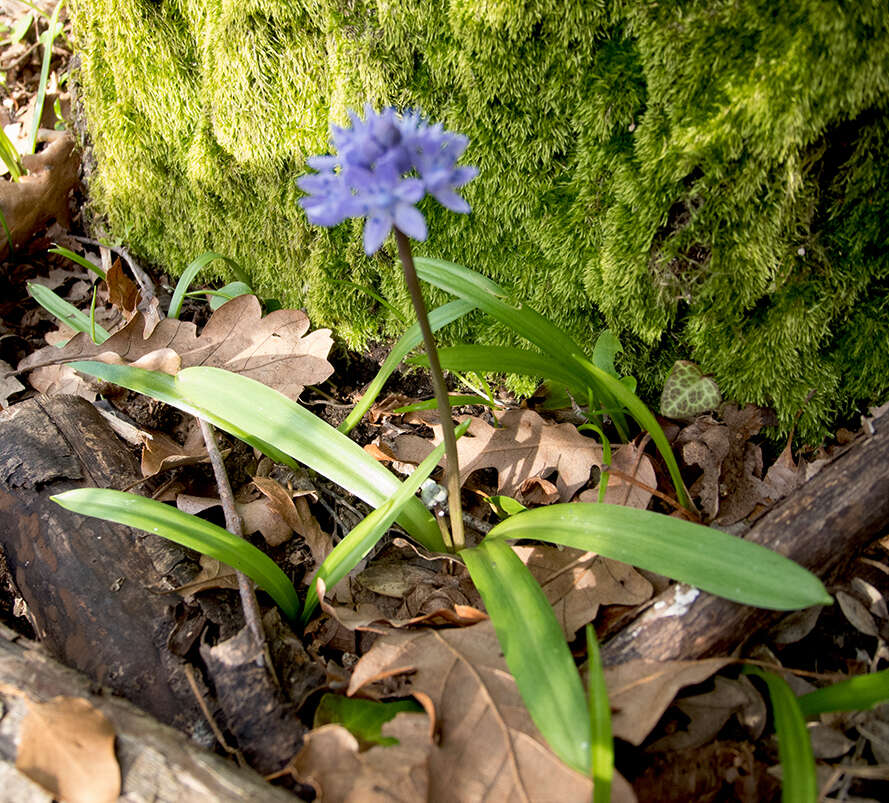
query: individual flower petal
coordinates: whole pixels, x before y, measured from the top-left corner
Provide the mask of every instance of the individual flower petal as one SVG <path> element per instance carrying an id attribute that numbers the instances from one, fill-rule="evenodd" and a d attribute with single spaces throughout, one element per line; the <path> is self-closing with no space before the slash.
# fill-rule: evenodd
<path id="1" fill-rule="evenodd" d="M 307 160 L 307 164 L 315 170 L 321 172 L 329 172 L 334 170 L 339 164 L 339 159 L 337 156 L 327 155 L 310 156 Z"/>
<path id="2" fill-rule="evenodd" d="M 424 241 L 427 236 L 427 228 L 424 216 L 413 206 L 409 204 L 401 203 L 395 207 L 394 219 L 394 223 L 397 228 L 406 235 L 416 240 Z"/>
<path id="3" fill-rule="evenodd" d="M 365 253 L 369 256 L 376 252 L 383 243 L 391 230 L 393 223 L 392 217 L 384 214 L 373 215 L 368 218 L 364 228 L 363 239 Z"/>
<path id="4" fill-rule="evenodd" d="M 440 204 L 451 211 L 465 214 L 470 212 L 471 208 L 468 202 L 452 190 L 448 188 L 430 193 Z"/>

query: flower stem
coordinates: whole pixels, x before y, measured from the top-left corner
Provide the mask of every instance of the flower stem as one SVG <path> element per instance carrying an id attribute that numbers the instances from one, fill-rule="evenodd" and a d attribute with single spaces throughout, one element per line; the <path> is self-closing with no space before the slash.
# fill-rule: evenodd
<path id="1" fill-rule="evenodd" d="M 462 514 L 458 453 L 447 388 L 445 383 L 422 292 L 414 265 L 410 243 L 406 235 L 396 227 L 395 234 L 405 278 L 417 316 L 429 362 L 431 378 L 441 422 L 447 462 L 446 481 L 450 517 L 451 539 L 450 548 L 455 552 L 465 547 L 465 541 Z"/>

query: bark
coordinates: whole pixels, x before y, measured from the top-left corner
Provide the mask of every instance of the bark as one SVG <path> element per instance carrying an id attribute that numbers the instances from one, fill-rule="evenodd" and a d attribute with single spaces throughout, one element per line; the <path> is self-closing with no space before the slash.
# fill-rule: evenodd
<path id="1" fill-rule="evenodd" d="M 886 530 L 889 518 L 889 413 L 872 422 L 872 429 L 809 481 L 763 515 L 745 535 L 746 539 L 781 553 L 818 575 L 829 589 L 853 558 Z M 679 585 L 673 585 L 648 604 L 645 611 L 602 645 L 603 662 L 611 667 L 638 658 L 655 661 L 694 659 L 727 653 L 783 614 L 748 607 Z"/>
<path id="2" fill-rule="evenodd" d="M 298 799 L 286 790 L 271 786 L 252 770 L 243 769 L 204 749 L 174 729 L 160 723 L 127 701 L 95 689 L 94 683 L 83 675 L 56 662 L 39 646 L 20 638 L 0 624 L 0 697 L 4 714 L 0 722 L 0 780 L 3 784 L 1 799 L 45 803 L 49 803 L 51 796 L 16 770 L 14 766 L 22 720 L 26 712 L 25 696 L 41 703 L 60 695 L 86 698 L 111 721 L 116 733 L 116 755 L 121 768 L 122 784 L 121 799 L 129 801 L 154 801 L 158 803 L 188 803 L 258 801 L 284 803 Z"/>
<path id="3" fill-rule="evenodd" d="M 27 605 L 37 636 L 52 654 L 160 718 L 190 733 L 206 726 L 178 660 L 165 646 L 175 624 L 173 612 L 180 599 L 167 591 L 189 577 L 195 568 L 182 549 L 157 537 L 147 537 L 128 528 L 68 512 L 49 500 L 54 493 L 82 486 L 121 488 L 140 476 L 137 461 L 89 402 L 79 398 L 39 396 L 0 412 L 0 542 L 5 550 L 11 575 Z"/>

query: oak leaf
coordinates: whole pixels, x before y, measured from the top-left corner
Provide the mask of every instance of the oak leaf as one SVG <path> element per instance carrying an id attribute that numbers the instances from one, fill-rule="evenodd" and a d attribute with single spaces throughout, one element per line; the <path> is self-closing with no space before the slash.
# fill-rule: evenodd
<path id="1" fill-rule="evenodd" d="M 382 730 L 385 736 L 397 738 L 399 743 L 388 747 L 376 746 L 361 753 L 356 738 L 343 726 L 335 724 L 325 725 L 305 734 L 303 747 L 289 765 L 292 772 L 303 782 L 312 785 L 319 799 L 329 803 L 412 803 L 429 800 L 429 756 L 434 747 L 429 737 L 428 716 L 424 713 L 400 713 L 390 722 L 384 724 Z"/>
<path id="2" fill-rule="evenodd" d="M 560 549 L 549 545 L 536 546 L 513 546 L 513 549 L 541 586 L 568 640 L 573 640 L 577 630 L 595 618 L 600 605 L 639 605 L 651 597 L 653 590 L 651 583 L 630 566 L 587 552 L 569 548 Z"/>
<path id="3" fill-rule="evenodd" d="M 50 347 L 39 350 L 20 363 L 19 370 L 83 359 L 98 359 L 108 362 L 132 364 L 156 351 L 170 350 L 179 356 L 179 369 L 195 366 L 214 366 L 238 373 L 261 382 L 295 400 L 306 385 L 323 382 L 334 370 L 326 358 L 332 345 L 330 330 L 320 329 L 308 334 L 309 320 L 303 311 L 280 309 L 262 318 L 259 300 L 250 294 L 235 298 L 215 311 L 199 336 L 194 324 L 169 318 L 161 320 L 147 338 L 143 337 L 144 319 L 141 313 L 136 314 L 129 323 L 102 344 L 94 344 L 86 333 L 79 333 L 61 350 Z"/>
<path id="4" fill-rule="evenodd" d="M 407 691 L 427 694 L 437 713 L 440 745 L 430 754 L 429 800 L 471 803 L 478 801 L 589 801 L 591 794 L 591 780 L 564 765 L 547 747 L 522 702 L 515 683 L 506 666 L 492 624 L 488 621 L 462 629 L 389 633 L 379 638 L 354 668 L 347 694 L 372 694 L 370 683 L 404 673 Z M 625 787 L 616 779 L 613 801 L 627 800 Z"/>
<path id="5" fill-rule="evenodd" d="M 102 803 L 118 800 L 121 784 L 120 770 L 114 751 L 115 732 L 112 725 L 102 712 L 95 708 L 85 698 L 57 697 L 45 703 L 27 702 L 28 711 L 23 720 L 16 762 L 16 768 L 67 803 Z"/>
<path id="6" fill-rule="evenodd" d="M 589 481 L 592 466 L 602 466 L 602 448 L 593 440 L 584 436 L 572 424 L 549 424 L 535 411 L 524 409 L 493 413 L 500 427 L 495 428 L 479 418 L 461 415 L 460 420 L 471 419 L 469 430 L 457 443 L 462 484 L 475 470 L 494 467 L 498 473 L 498 493 L 516 497 L 525 479 L 535 476 L 545 477 L 554 471 L 559 473 L 555 482 L 562 501 L 568 501 Z M 436 415 L 424 419 L 435 433 L 434 443 L 411 435 L 402 435 L 394 441 L 394 452 L 400 460 L 418 463 L 441 441 L 441 428 Z"/>

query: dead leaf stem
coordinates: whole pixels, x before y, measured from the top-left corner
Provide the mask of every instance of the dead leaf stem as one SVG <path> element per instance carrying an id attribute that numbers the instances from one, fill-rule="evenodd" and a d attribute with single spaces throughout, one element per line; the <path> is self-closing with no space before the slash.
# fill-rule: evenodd
<path id="1" fill-rule="evenodd" d="M 236 509 L 234 497 L 213 428 L 209 423 L 199 418 L 198 420 L 216 480 L 221 504 L 223 508 L 227 530 L 240 538 L 244 537 L 241 519 Z M 265 644 L 265 636 L 262 624 L 261 616 L 252 581 L 239 570 L 236 574 L 243 610 L 248 628 L 260 645 Z"/>

